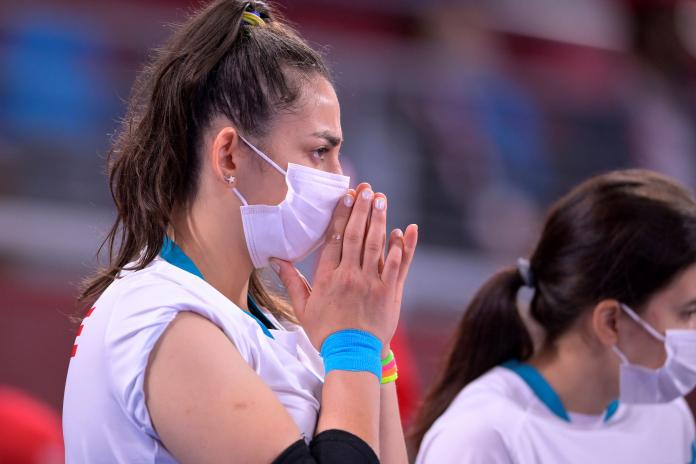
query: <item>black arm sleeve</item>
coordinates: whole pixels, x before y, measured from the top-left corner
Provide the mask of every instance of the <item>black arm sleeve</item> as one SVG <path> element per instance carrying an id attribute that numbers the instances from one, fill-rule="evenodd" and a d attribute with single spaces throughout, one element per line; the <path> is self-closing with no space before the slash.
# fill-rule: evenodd
<path id="1" fill-rule="evenodd" d="M 367 443 L 353 434 L 342 430 L 332 429 L 318 434 L 312 441 L 309 446 L 301 439 L 289 446 L 271 464 L 380 464 L 377 456 Z"/>

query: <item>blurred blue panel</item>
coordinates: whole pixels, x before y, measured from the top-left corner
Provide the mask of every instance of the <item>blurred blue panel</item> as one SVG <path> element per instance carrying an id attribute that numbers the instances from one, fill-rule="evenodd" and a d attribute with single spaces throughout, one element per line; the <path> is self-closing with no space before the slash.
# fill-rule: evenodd
<path id="1" fill-rule="evenodd" d="M 69 142 L 93 133 L 103 124 L 101 116 L 109 105 L 107 84 L 101 81 L 95 65 L 99 50 L 100 37 L 98 31 L 89 28 L 77 18 L 52 17 L 42 12 L 27 20 L 16 21 L 13 30 L 9 31 L 4 49 L 6 53 L 0 54 L 0 118 L 3 128 L 20 140 L 35 138 L 39 133 L 43 137 L 50 137 L 53 143 Z"/>

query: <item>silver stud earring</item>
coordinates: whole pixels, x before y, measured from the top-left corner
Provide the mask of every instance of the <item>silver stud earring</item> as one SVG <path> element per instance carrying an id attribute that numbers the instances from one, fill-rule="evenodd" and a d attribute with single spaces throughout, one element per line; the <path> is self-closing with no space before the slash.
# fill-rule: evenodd
<path id="1" fill-rule="evenodd" d="M 230 176 L 225 177 L 226 182 L 230 185 L 231 185 L 236 181 L 236 177 L 230 175 Z"/>

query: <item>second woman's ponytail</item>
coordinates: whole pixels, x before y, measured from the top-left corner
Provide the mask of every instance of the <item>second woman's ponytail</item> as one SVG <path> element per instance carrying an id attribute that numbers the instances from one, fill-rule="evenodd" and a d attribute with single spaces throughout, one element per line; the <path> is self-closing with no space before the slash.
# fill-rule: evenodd
<path id="1" fill-rule="evenodd" d="M 449 406 L 459 392 L 468 384 L 492 368 L 510 359 L 527 359 L 533 354 L 533 341 L 518 310 L 517 299 L 518 291 L 525 283 L 517 268 L 508 268 L 498 273 L 488 280 L 475 296 L 465 311 L 458 328 L 444 370 L 427 396 L 412 429 L 410 445 L 416 450 L 420 445 L 424 435 L 434 422 Z"/>

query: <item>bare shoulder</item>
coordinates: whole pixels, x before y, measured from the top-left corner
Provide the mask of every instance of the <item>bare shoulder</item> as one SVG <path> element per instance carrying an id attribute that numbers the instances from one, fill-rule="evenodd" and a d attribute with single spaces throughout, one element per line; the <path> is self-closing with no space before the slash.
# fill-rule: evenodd
<path id="1" fill-rule="evenodd" d="M 195 313 L 184 311 L 177 315 L 160 338 L 150 357 L 145 380 L 146 403 L 155 429 L 166 447 L 182 462 L 217 462 L 230 461 L 257 462 L 270 461 L 301 436 L 299 430 L 275 395 L 242 357 L 220 328 L 204 317 Z"/>

